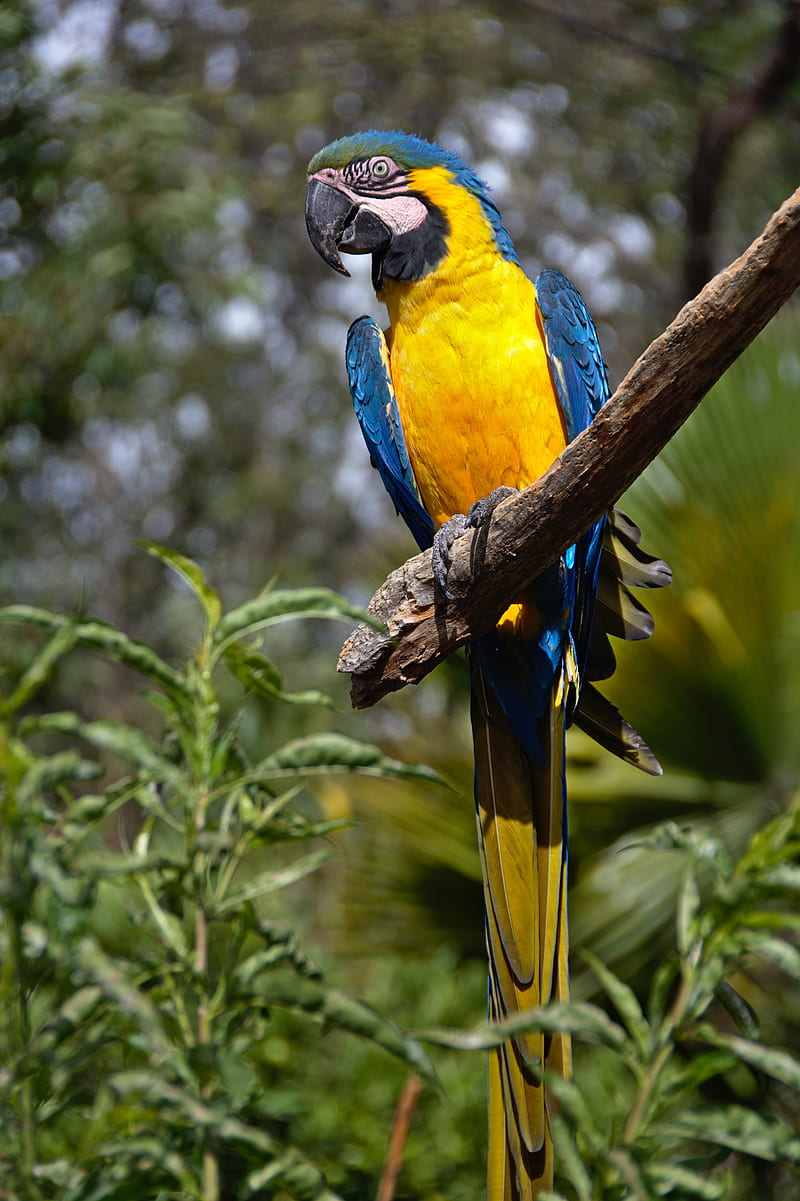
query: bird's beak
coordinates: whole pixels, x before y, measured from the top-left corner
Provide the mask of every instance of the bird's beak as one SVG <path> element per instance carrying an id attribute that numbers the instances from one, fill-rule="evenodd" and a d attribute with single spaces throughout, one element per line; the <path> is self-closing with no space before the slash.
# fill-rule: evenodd
<path id="1" fill-rule="evenodd" d="M 342 262 L 339 251 L 358 254 L 376 252 L 388 247 L 392 235 L 386 224 L 372 212 L 355 204 L 345 193 L 313 176 L 309 183 L 306 205 L 306 223 L 312 245 L 329 265 L 345 276 L 350 275 Z"/>

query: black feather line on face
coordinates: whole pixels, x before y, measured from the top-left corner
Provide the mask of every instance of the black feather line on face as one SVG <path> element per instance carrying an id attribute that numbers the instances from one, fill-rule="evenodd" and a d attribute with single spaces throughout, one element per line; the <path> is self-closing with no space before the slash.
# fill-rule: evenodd
<path id="1" fill-rule="evenodd" d="M 450 232 L 449 222 L 444 212 L 419 192 L 409 192 L 425 205 L 429 215 L 419 227 L 394 237 L 389 247 L 384 251 L 373 255 L 372 266 L 372 280 L 375 291 L 379 294 L 388 279 L 406 282 L 420 279 L 438 266 L 447 254 L 447 238 Z"/>

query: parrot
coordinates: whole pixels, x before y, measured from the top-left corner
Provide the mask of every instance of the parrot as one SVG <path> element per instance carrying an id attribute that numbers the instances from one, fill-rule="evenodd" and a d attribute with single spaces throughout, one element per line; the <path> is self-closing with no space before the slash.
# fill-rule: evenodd
<path id="1" fill-rule="evenodd" d="M 453 540 L 470 527 L 486 526 L 502 499 L 534 482 L 591 420 L 610 393 L 594 323 L 576 287 L 554 268 L 527 277 L 489 188 L 456 154 L 420 137 L 397 131 L 368 130 L 335 140 L 315 154 L 308 167 L 306 223 L 311 244 L 330 268 L 349 276 L 340 254 L 372 254 L 372 286 L 389 314 L 386 331 L 369 316 L 355 319 L 348 332 L 344 357 L 353 404 L 372 462 L 420 549 L 432 548 L 435 586 L 445 591 Z M 617 662 L 608 637 L 647 638 L 654 621 L 628 587 L 660 588 L 671 580 L 668 565 L 641 550 L 639 528 L 615 506 L 512 600 L 491 631 L 468 644 L 476 817 L 484 889 L 490 1021 L 498 1022 L 540 1005 L 568 999 L 566 728 L 574 723 L 607 749 L 645 772 L 658 775 L 662 769 L 644 740 L 594 685 L 612 675 Z M 547 1077 L 572 1075 L 570 1036 L 521 1030 L 489 1052 L 487 1188 L 488 1201 L 527 1201 L 554 1187 L 552 1120 L 557 1111 Z"/>

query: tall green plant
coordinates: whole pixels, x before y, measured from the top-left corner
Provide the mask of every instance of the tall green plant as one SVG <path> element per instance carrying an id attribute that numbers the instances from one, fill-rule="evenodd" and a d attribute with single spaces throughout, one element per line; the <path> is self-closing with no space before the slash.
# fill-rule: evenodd
<path id="1" fill-rule="evenodd" d="M 227 613 L 195 563 L 153 544 L 147 548 L 183 578 L 201 604 L 204 621 L 198 648 L 179 668 L 114 627 L 19 605 L 0 610 L 0 625 L 39 627 L 47 638 L 0 704 L 0 1056 L 0 1194 L 30 1201 L 170 1197 L 210 1201 L 269 1196 L 282 1187 L 298 1198 L 333 1199 L 319 1168 L 285 1136 L 285 1122 L 264 1097 L 273 1078 L 263 1050 L 271 1032 L 271 1006 L 287 1008 L 360 1035 L 428 1075 L 427 1059 L 417 1043 L 372 1009 L 332 988 L 271 904 L 276 893 L 318 869 L 329 849 L 300 850 L 300 844 L 321 840 L 341 823 L 315 820 L 302 807 L 302 782 L 318 772 L 361 772 L 384 778 L 434 778 L 431 770 L 390 759 L 374 747 L 329 732 L 292 740 L 251 762 L 238 737 L 245 692 L 281 702 L 325 703 L 321 693 L 288 694 L 278 669 L 254 640 L 262 631 L 299 618 L 357 618 L 359 612 L 327 590 L 270 591 Z M 160 727 L 155 737 L 121 720 L 36 711 L 37 696 L 63 656 L 81 645 L 143 676 Z M 241 688 L 232 716 L 220 700 L 232 674 Z M 88 791 L 90 780 L 108 779 L 102 791 Z"/>
<path id="2" fill-rule="evenodd" d="M 553 1125 L 562 1192 L 547 1194 L 548 1201 L 696 1201 L 752 1197 L 769 1198 L 793 1194 L 800 1179 L 800 1141 L 795 1128 L 800 1100 L 800 1058 L 765 1038 L 748 996 L 755 994 L 754 980 L 776 972 L 794 982 L 800 981 L 796 900 L 800 884 L 800 797 L 786 813 L 765 824 L 735 861 L 711 831 L 682 829 L 672 822 L 660 827 L 648 842 L 653 853 L 671 856 L 680 878 L 674 946 L 652 978 L 645 1005 L 629 986 L 593 955 L 585 956 L 603 991 L 613 1017 L 599 1006 L 579 1001 L 554 1003 L 494 1026 L 481 1026 L 471 1031 L 429 1030 L 418 1032 L 418 1038 L 462 1049 L 485 1049 L 520 1030 L 569 1031 L 581 1041 L 574 1081 L 548 1074 L 548 1083 L 562 1108 Z"/>
<path id="3" fill-rule="evenodd" d="M 588 771 L 572 773 L 571 794 L 579 839 L 585 822 L 604 832 L 606 848 L 582 865 L 572 899 L 572 929 L 577 941 L 628 974 L 652 963 L 653 952 L 661 950 L 678 884 L 668 864 L 641 840 L 643 823 L 656 823 L 666 812 L 709 823 L 734 856 L 775 810 L 785 807 L 800 785 L 800 627 L 797 610 L 800 593 L 800 360 L 797 348 L 798 307 L 792 305 L 776 317 L 728 372 L 622 502 L 647 535 L 647 545 L 671 563 L 673 585 L 651 600 L 657 626 L 652 639 L 622 655 L 613 696 L 656 750 L 666 769 L 662 779 L 646 782 L 627 770 L 594 762 Z"/>

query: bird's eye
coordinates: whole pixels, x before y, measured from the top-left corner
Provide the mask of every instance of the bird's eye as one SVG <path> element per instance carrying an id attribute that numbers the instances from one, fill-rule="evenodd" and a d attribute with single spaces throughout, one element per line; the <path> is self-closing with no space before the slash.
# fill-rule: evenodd
<path id="1" fill-rule="evenodd" d="M 389 173 L 389 164 L 387 160 L 383 159 L 377 159 L 372 165 L 372 173 L 373 177 L 380 179 L 386 178 Z"/>

